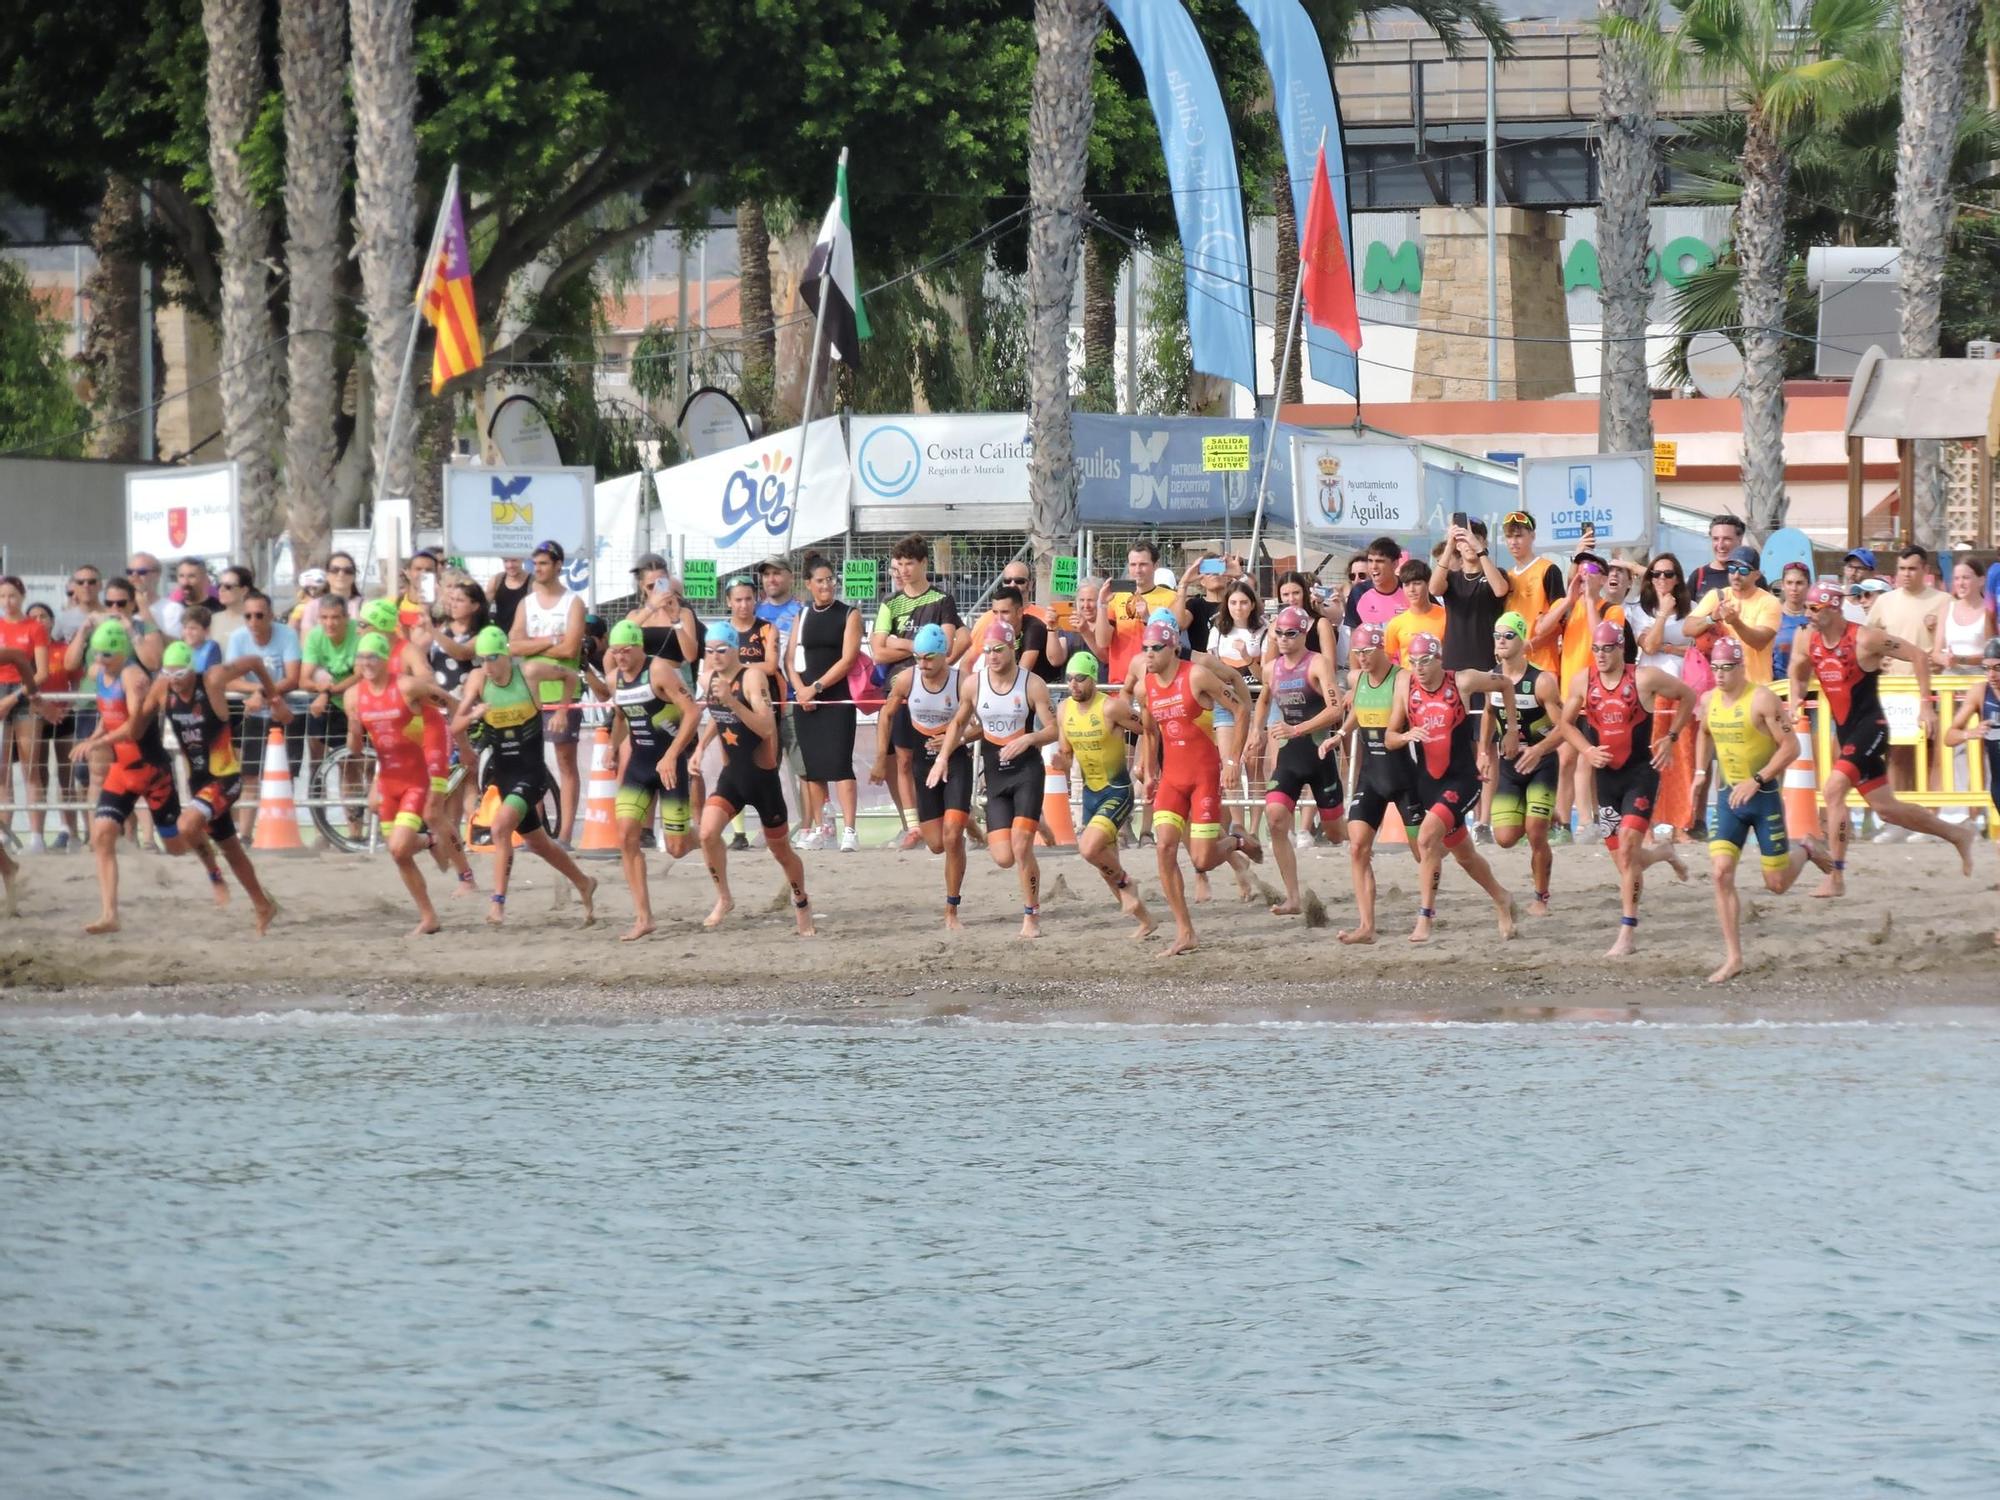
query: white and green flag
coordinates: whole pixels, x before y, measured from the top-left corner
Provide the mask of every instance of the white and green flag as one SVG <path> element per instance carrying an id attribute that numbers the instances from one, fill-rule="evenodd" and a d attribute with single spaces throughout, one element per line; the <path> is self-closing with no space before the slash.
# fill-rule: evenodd
<path id="1" fill-rule="evenodd" d="M 851 366 L 859 365 L 860 342 L 873 336 L 862 305 L 855 273 L 846 168 L 846 153 L 843 149 L 837 171 L 836 195 L 828 210 L 803 272 L 801 294 L 809 307 L 819 314 L 819 296 L 823 277 L 828 299 L 824 319 L 834 355 Z"/>

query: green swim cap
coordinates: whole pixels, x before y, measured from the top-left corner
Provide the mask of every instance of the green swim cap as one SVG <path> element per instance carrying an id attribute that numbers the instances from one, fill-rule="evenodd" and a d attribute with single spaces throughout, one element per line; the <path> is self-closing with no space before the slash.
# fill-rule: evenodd
<path id="1" fill-rule="evenodd" d="M 125 625 L 117 620 L 105 620 L 96 626 L 91 636 L 89 648 L 92 653 L 98 655 L 120 655 L 129 654 L 131 647 L 130 635 Z"/>
<path id="2" fill-rule="evenodd" d="M 1524 640 L 1528 638 L 1529 632 L 1527 624 L 1523 616 L 1515 611 L 1506 611 L 1495 621 L 1494 631 L 1507 630 Z"/>
<path id="3" fill-rule="evenodd" d="M 397 605 L 392 601 L 384 597 L 368 601 L 361 610 L 361 620 L 371 629 L 386 635 L 395 633 L 399 625 L 399 613 Z"/>
<path id="4" fill-rule="evenodd" d="M 175 641 L 167 645 L 163 654 L 162 665 L 165 670 L 173 671 L 191 668 L 193 664 L 193 653 L 191 648 L 185 641 Z"/>
<path id="5" fill-rule="evenodd" d="M 611 626 L 608 636 L 608 645 L 614 647 L 644 646 L 642 629 L 635 623 L 629 620 L 622 620 Z"/>
<path id="6" fill-rule="evenodd" d="M 371 632 L 364 635 L 358 643 L 356 650 L 356 655 L 368 655 L 386 659 L 390 654 L 390 643 L 382 634 Z"/>
<path id="7" fill-rule="evenodd" d="M 489 625 L 478 632 L 473 644 L 475 653 L 480 656 L 496 656 L 509 653 L 508 636 L 496 626 Z"/>
<path id="8" fill-rule="evenodd" d="M 1069 656 L 1065 670 L 1068 677 L 1085 677 L 1095 682 L 1099 674 L 1100 665 L 1095 656 L 1086 651 L 1073 653 Z"/>

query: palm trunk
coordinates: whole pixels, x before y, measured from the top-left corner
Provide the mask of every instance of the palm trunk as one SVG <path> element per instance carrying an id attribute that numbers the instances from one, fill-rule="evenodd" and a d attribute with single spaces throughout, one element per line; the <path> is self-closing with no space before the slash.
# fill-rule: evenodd
<path id="1" fill-rule="evenodd" d="M 1630 42 L 1607 38 L 1602 47 L 1600 106 L 1600 201 L 1598 211 L 1598 249 L 1602 283 L 1602 374 L 1600 384 L 1600 448 L 1607 452 L 1645 451 L 1652 447 L 1651 396 L 1645 344 L 1650 298 L 1645 269 L 1649 235 L 1648 206 L 1654 189 L 1656 101 L 1643 54 Z M 1599 11 L 1642 22 L 1647 0 L 1599 0 Z"/>
<path id="2" fill-rule="evenodd" d="M 1783 432 L 1785 413 L 1783 347 L 1785 253 L 1783 231 L 1789 163 L 1778 139 L 1764 119 L 1751 117 L 1741 164 L 1742 184 L 1735 222 L 1735 244 L 1740 266 L 1740 301 L 1744 325 L 1745 373 L 1742 394 L 1743 424 L 1743 473 L 1746 515 L 1752 535 L 1761 542 L 1783 524 L 1786 508 Z"/>
<path id="3" fill-rule="evenodd" d="M 1038 51 L 1029 118 L 1028 375 L 1032 454 L 1030 470 L 1030 540 L 1038 574 L 1046 574 L 1056 550 L 1075 530 L 1075 477 L 1068 358 L 1071 301 L 1077 276 L 1088 146 L 1093 117 L 1092 72 L 1094 46 L 1102 20 L 1102 0 L 1036 0 L 1035 28 Z"/>
<path id="4" fill-rule="evenodd" d="M 1083 361 L 1082 376 L 1083 400 L 1087 410 L 1106 412 L 1117 410 L 1117 287 L 1121 258 L 1118 244 L 1100 232 L 1085 231 L 1083 243 Z"/>
<path id="5" fill-rule="evenodd" d="M 355 220 L 368 331 L 372 426 L 370 431 L 372 468 L 387 495 L 409 495 L 414 426 L 406 405 L 399 413 L 396 405 L 418 278 L 417 155 L 414 128 L 417 94 L 413 55 L 413 0 L 351 0 L 355 126 Z M 395 431 L 393 451 L 389 446 L 392 425 Z"/>
<path id="6" fill-rule="evenodd" d="M 1966 51 L 1973 11 L 1972 0 L 1901 0 L 1901 119 L 1898 135 L 1896 211 L 1902 270 L 1900 329 L 1902 358 L 1936 358 L 1940 349 L 1942 291 L 1953 204 L 1950 177 L 1964 95 Z M 1915 445 L 1913 495 L 1905 498 L 1917 543 L 1935 549 L 1948 544 L 1947 489 L 1940 443 L 1926 440 Z"/>
<path id="7" fill-rule="evenodd" d="M 284 97 L 286 248 L 290 315 L 288 348 L 289 404 L 285 438 L 287 525 L 298 564 L 307 566 L 326 555 L 332 519 L 338 395 L 335 340 L 338 334 L 342 190 L 347 136 L 344 91 L 346 16 L 341 0 L 281 0 L 279 13 L 280 81 Z"/>
<path id="8" fill-rule="evenodd" d="M 1274 387 L 1277 382 L 1277 371 L 1287 368 L 1283 343 L 1290 325 L 1290 315 L 1300 268 L 1300 255 L 1296 205 L 1287 171 L 1281 168 L 1272 178 L 1276 226 L 1276 281 L 1273 353 Z M 1299 404 L 1303 401 L 1302 342 L 1295 334 L 1283 390 L 1278 393 L 1279 404 Z"/>
<path id="9" fill-rule="evenodd" d="M 751 200 L 738 205 L 736 223 L 739 263 L 739 301 L 742 348 L 741 393 L 746 405 L 768 416 L 775 383 L 776 339 L 773 319 L 770 236 L 762 205 Z"/>
<path id="10" fill-rule="evenodd" d="M 91 312 L 81 360 L 88 374 L 89 404 L 104 426 L 90 440 L 94 457 L 130 461 L 140 457 L 140 418 L 113 420 L 137 411 L 150 397 L 140 393 L 139 320 L 141 262 L 137 247 L 141 236 L 139 187 L 128 178 L 107 178 L 105 193 L 91 233 L 96 262 L 87 290 Z"/>
<path id="11" fill-rule="evenodd" d="M 203 28 L 207 46 L 206 106 L 213 208 L 220 241 L 220 393 L 225 456 L 239 465 L 239 491 L 246 552 L 274 538 L 280 530 L 276 480 L 277 424 L 283 373 L 270 302 L 269 258 L 273 225 L 270 210 L 257 199 L 243 149 L 256 124 L 268 83 L 262 47 L 263 6 L 259 0 L 203 0 Z"/>

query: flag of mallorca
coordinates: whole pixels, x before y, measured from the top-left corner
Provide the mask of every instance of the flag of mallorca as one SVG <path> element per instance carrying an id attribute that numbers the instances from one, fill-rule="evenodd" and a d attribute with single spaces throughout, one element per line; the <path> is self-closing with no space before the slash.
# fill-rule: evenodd
<path id="1" fill-rule="evenodd" d="M 860 298 L 854 264 L 845 154 L 843 150 L 837 172 L 836 193 L 802 274 L 801 296 L 817 315 L 823 277 L 828 301 L 825 318 L 829 341 L 836 356 L 852 367 L 859 363 L 860 342 L 873 336 Z"/>
<path id="2" fill-rule="evenodd" d="M 475 307 L 469 249 L 460 199 L 455 189 L 441 207 L 441 231 L 435 238 L 438 259 L 422 308 L 423 316 L 435 329 L 432 381 L 433 394 L 438 394 L 449 381 L 482 365 L 483 352 Z"/>

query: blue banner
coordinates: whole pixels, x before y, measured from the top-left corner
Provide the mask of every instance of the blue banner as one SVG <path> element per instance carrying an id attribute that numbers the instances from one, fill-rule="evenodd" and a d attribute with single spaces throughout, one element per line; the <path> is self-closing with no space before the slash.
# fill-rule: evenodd
<path id="1" fill-rule="evenodd" d="M 1273 83 L 1274 100 L 1297 219 L 1302 234 L 1322 133 L 1324 129 L 1330 183 L 1337 204 L 1348 265 L 1356 266 L 1339 112 L 1324 52 L 1315 28 L 1299 0 L 1237 0 L 1258 34 L 1265 63 Z M 1313 379 L 1359 398 L 1356 356 L 1338 334 L 1302 319 L 1308 365 Z M 1281 329 L 1290 309 L 1281 307 L 1278 311 Z"/>
<path id="2" fill-rule="evenodd" d="M 1246 532 L 1256 507 L 1256 482 L 1263 458 L 1266 423 L 1249 419 L 1076 414 L 1072 420 L 1078 479 L 1078 517 L 1084 525 L 1171 526 L 1232 520 Z M 1280 514 L 1289 526 L 1291 514 L 1290 434 L 1299 429 L 1280 425 L 1277 454 L 1271 466 L 1265 524 Z M 1247 435 L 1250 445 L 1248 470 L 1208 469 L 1204 462 L 1203 438 Z"/>
<path id="3" fill-rule="evenodd" d="M 1256 391 L 1256 360 L 1250 296 L 1250 270 L 1240 181 L 1231 133 L 1214 72 L 1192 21 L 1179 0 L 1106 0 L 1142 68 L 1162 141 L 1186 269 L 1186 302 L 1194 368 Z"/>

